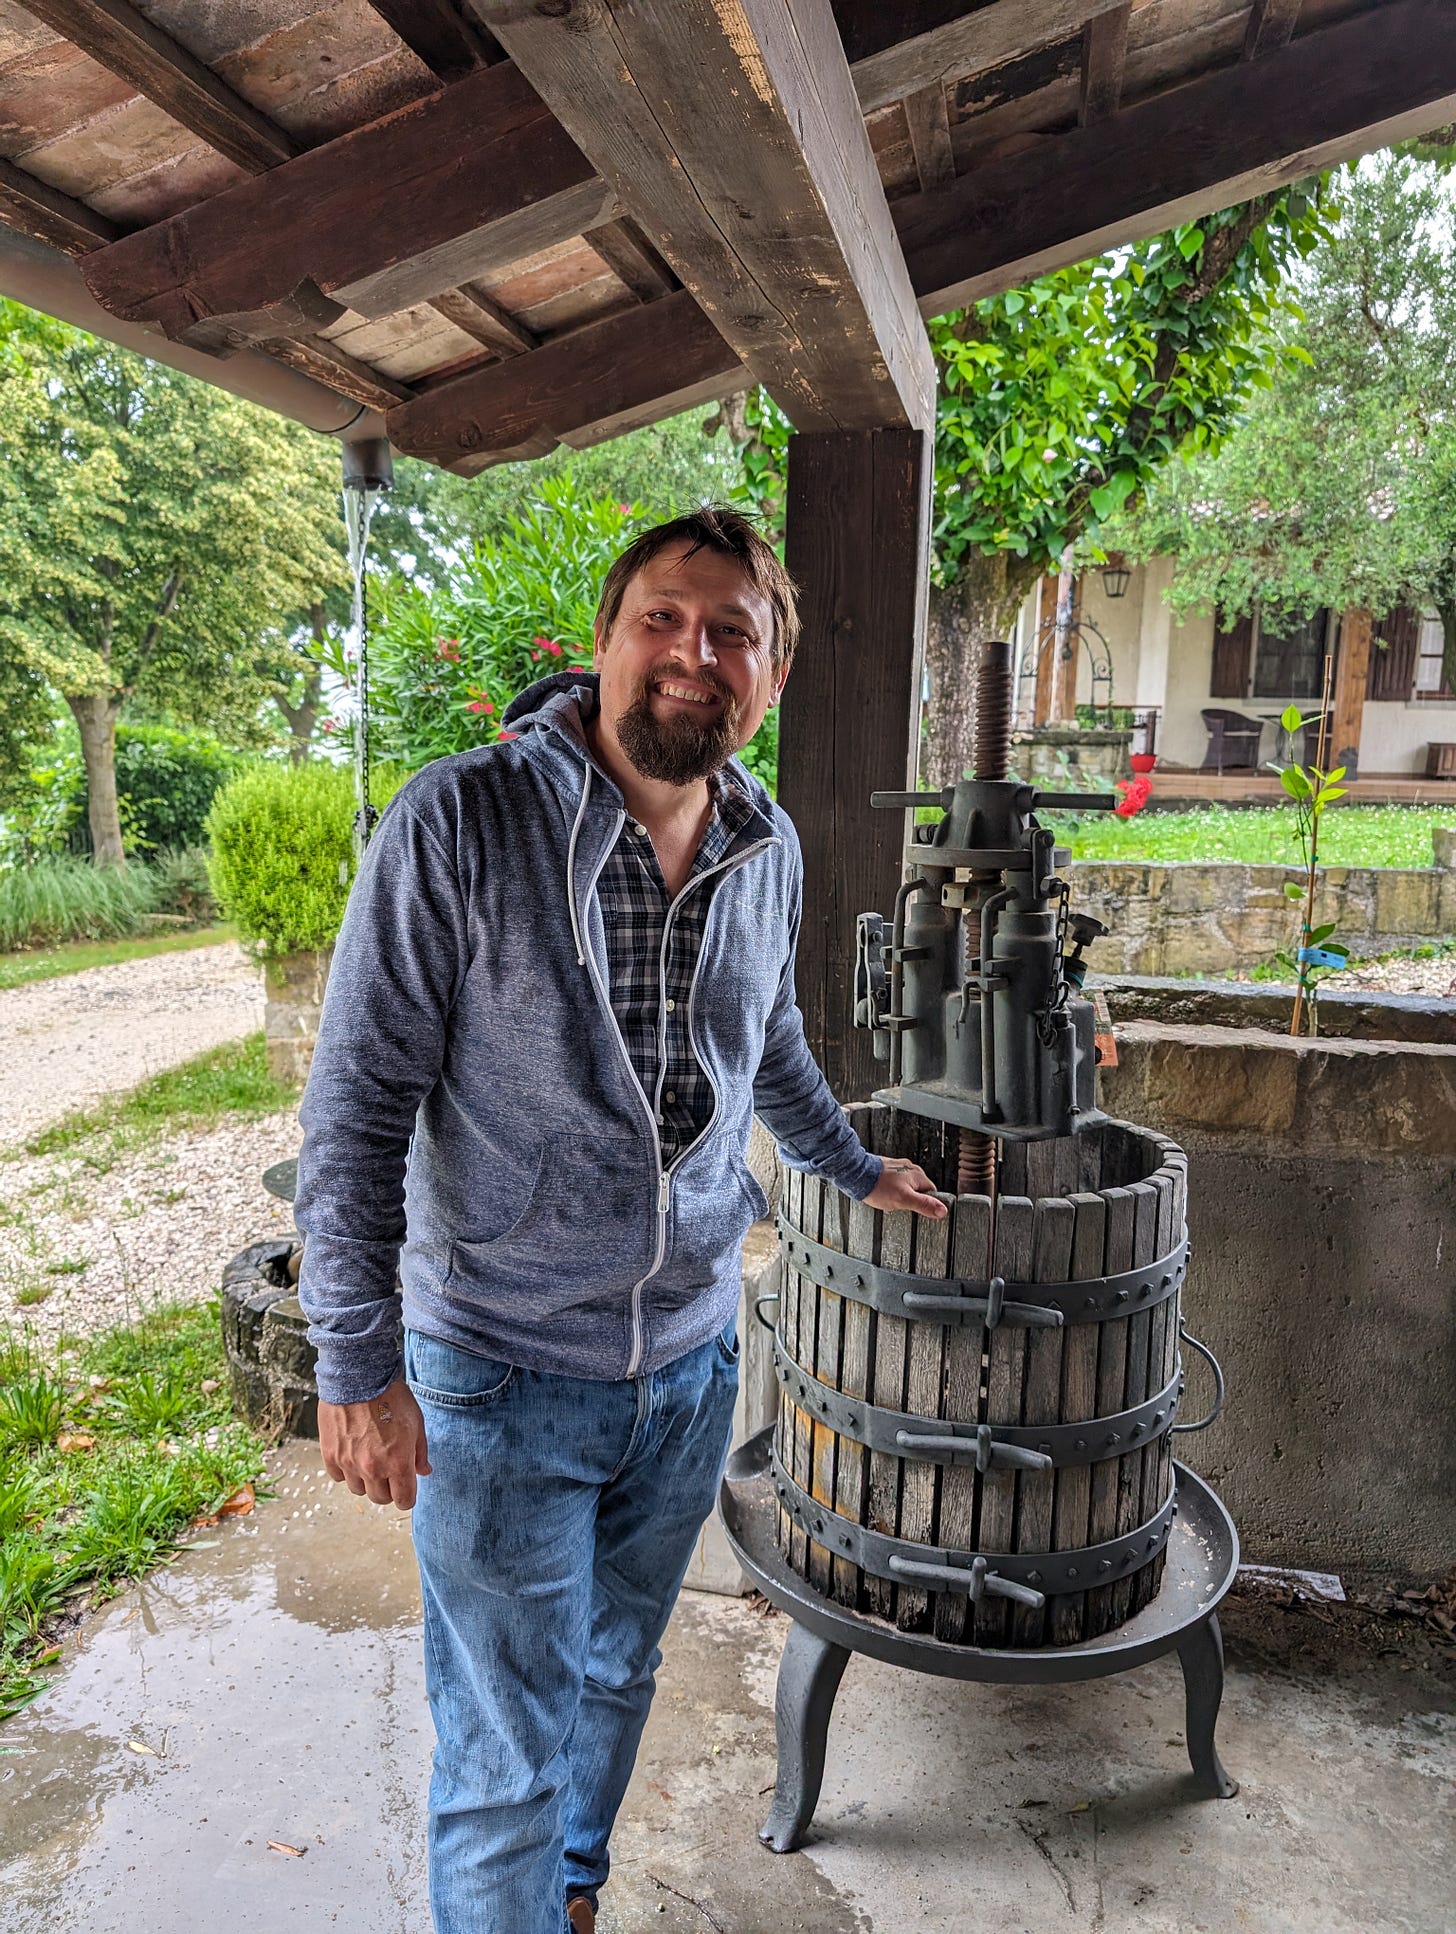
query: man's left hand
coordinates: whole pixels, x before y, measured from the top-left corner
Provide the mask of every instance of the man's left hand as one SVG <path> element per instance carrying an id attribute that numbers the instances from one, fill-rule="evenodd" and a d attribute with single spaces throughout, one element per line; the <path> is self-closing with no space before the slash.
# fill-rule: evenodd
<path id="1" fill-rule="evenodd" d="M 867 1206 L 884 1212 L 909 1211 L 934 1219 L 943 1218 L 948 1212 L 946 1205 L 934 1194 L 935 1184 L 923 1169 L 909 1159 L 885 1159 L 880 1181 L 864 1200 Z"/>

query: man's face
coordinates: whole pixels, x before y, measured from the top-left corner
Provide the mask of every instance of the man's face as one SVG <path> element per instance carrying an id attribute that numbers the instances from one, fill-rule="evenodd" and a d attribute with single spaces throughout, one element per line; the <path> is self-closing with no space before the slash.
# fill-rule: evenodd
<path id="1" fill-rule="evenodd" d="M 783 688 L 788 667 L 776 668 L 773 653 L 774 621 L 771 605 L 732 558 L 682 543 L 661 552 L 629 581 L 609 635 L 598 625 L 594 664 L 600 675 L 601 706 L 627 758 L 645 777 L 685 786 L 710 775 L 751 739 Z"/>

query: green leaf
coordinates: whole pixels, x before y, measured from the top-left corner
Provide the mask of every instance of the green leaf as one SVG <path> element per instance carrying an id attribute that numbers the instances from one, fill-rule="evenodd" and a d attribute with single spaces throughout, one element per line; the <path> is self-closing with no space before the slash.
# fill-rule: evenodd
<path id="1" fill-rule="evenodd" d="M 1296 800 L 1306 799 L 1312 791 L 1310 782 L 1303 769 L 1296 764 L 1283 769 L 1280 774 L 1281 782 L 1285 790 Z"/>
<path id="2" fill-rule="evenodd" d="M 1280 716 L 1280 724 L 1285 731 L 1291 733 L 1299 729 L 1303 721 L 1298 706 L 1292 704 L 1287 706 Z"/>
<path id="3" fill-rule="evenodd" d="M 1178 237 L 1177 244 L 1180 252 L 1185 259 L 1190 259 L 1199 252 L 1204 242 L 1204 233 L 1201 228 L 1194 226 L 1181 233 Z"/>
<path id="4" fill-rule="evenodd" d="M 1286 898 L 1293 902 L 1297 902 L 1303 899 L 1305 890 L 1304 886 L 1293 882 L 1284 882 L 1283 891 Z"/>
<path id="5" fill-rule="evenodd" d="M 1335 931 L 1337 922 L 1329 922 L 1312 929 L 1309 935 L 1310 944 L 1320 944 L 1327 940 Z"/>

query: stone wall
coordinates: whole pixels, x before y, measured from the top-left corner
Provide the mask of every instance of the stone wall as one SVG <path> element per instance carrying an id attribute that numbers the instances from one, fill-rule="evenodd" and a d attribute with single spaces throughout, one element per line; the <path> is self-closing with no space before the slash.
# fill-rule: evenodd
<path id="1" fill-rule="evenodd" d="M 1256 1031 L 1136 1022 L 1116 1027 L 1120 1064 L 1099 1074 L 1102 1103 L 1110 1112 L 1177 1137 L 1189 1153 L 1192 1262 L 1184 1294 L 1185 1322 L 1220 1357 L 1229 1383 L 1227 1411 L 1207 1433 L 1180 1437 L 1178 1454 L 1218 1486 L 1238 1524 L 1248 1561 L 1426 1579 L 1446 1575 L 1456 1560 L 1456 1435 L 1451 1428 L 1456 1349 L 1456 1046 L 1292 1039 Z M 1196 1364 L 1189 1375 L 1188 1416 L 1200 1415 L 1207 1377 Z"/>
<path id="2" fill-rule="evenodd" d="M 301 1083 L 308 1078 L 333 948 L 270 958 L 264 964 L 266 1057 L 270 1073 L 280 1081 Z"/>
<path id="3" fill-rule="evenodd" d="M 1082 861 L 1069 866 L 1075 909 L 1101 919 L 1111 931 L 1096 943 L 1092 958 L 1098 972 L 1147 975 L 1231 973 L 1267 962 L 1294 940 L 1298 915 L 1283 891 L 1285 883 L 1302 881 L 1301 869 L 1284 866 L 1194 862 L 1139 863 Z M 1456 869 L 1440 866 L 1420 869 L 1332 867 L 1322 869 L 1317 904 L 1318 921 L 1338 920 L 1338 937 L 1362 958 L 1456 935 Z"/>
<path id="4" fill-rule="evenodd" d="M 1042 725 L 1013 734 L 1013 758 L 1016 770 L 1026 778 L 1049 787 L 1096 781 L 1102 787 L 1129 776 L 1128 754 L 1133 734 L 1128 728 L 1084 727 L 1066 723 Z"/>

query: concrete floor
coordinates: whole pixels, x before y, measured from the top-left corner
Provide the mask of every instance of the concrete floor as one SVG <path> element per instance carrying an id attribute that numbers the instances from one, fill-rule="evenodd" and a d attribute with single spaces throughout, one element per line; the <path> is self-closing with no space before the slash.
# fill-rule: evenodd
<path id="1" fill-rule="evenodd" d="M 1164 1661 L 1117 1679 L 1042 1691 L 947 1684 L 855 1659 L 840 1694 L 814 1843 L 804 1853 L 776 1859 L 754 1839 L 774 1775 L 772 1693 L 786 1622 L 741 1602 L 688 1594 L 675 1615 L 653 1717 L 619 1831 L 600 1934 L 1123 1934 L 1449 1934 L 1456 1925 L 1451 1838 L 1456 1767 L 1456 1682 L 1435 1651 L 1403 1629 L 1356 1646 L 1345 1625 L 1235 1600 L 1225 1621 L 1230 1675 L 1218 1743 L 1243 1791 L 1228 1803 L 1190 1798 L 1177 1666 Z M 275 1499 L 203 1536 L 179 1561 L 120 1598 L 75 1633 L 54 1686 L 0 1732 L 0 1929 L 5 1934 L 272 1934 L 294 1927 L 342 1926 L 357 1934 L 428 1934 L 422 1823 L 431 1731 L 418 1656 L 418 1597 L 405 1519 L 358 1502 L 323 1480 L 314 1446 L 290 1445 L 274 1457 Z"/>

